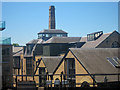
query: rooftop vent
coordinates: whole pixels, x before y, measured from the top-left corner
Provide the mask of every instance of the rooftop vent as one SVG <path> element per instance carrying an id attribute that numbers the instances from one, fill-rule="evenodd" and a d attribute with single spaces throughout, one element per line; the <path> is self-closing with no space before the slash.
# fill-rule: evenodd
<path id="1" fill-rule="evenodd" d="M 103 33 L 103 31 L 98 31 L 100 32 L 96 32 L 89 34 L 87 34 L 87 41 L 93 41 L 99 38 Z"/>

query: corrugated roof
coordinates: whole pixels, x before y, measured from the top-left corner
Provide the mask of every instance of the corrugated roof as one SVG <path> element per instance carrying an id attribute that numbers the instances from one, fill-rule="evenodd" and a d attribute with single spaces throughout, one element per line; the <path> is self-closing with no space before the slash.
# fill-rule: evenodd
<path id="1" fill-rule="evenodd" d="M 75 42 L 79 42 L 81 37 L 53 37 L 51 38 L 45 42 L 43 43 L 66 43 Z"/>
<path id="2" fill-rule="evenodd" d="M 62 30 L 56 29 L 45 29 L 41 31 L 37 34 L 41 34 L 39 33 L 44 34 L 55 33 L 53 34 L 57 33 L 55 34 L 61 33 L 62 34 L 66 34 L 68 33 Z"/>
<path id="3" fill-rule="evenodd" d="M 107 57 L 111 57 L 110 58 L 114 57 L 118 57 L 120 59 L 118 51 L 119 53 L 120 49 L 116 48 L 88 48 L 90 49 L 86 48 L 81 49 L 83 48 L 70 48 L 70 49 L 72 52 L 78 59 L 87 70 L 90 74 L 111 74 L 115 73 L 116 74 L 118 73 L 118 69 L 111 64 L 107 59 Z M 118 76 L 107 76 L 108 80 L 108 82 L 111 81 L 116 81 L 118 80 Z M 104 80 L 104 76 L 100 76 L 102 77 L 95 77 L 97 82 L 103 82 Z"/>
<path id="4" fill-rule="evenodd" d="M 57 67 L 63 57 L 64 56 L 43 56 L 45 57 L 41 57 L 49 73 L 53 73 Z"/>

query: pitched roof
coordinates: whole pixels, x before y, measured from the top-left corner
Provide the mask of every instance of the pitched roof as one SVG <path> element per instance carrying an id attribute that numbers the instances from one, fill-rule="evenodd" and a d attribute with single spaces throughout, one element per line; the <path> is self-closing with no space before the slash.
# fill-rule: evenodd
<path id="1" fill-rule="evenodd" d="M 23 48 L 25 47 L 21 46 L 13 46 L 13 56 L 21 56 L 19 55 L 23 53 Z"/>
<path id="2" fill-rule="evenodd" d="M 12 50 L 13 48 L 13 54 L 23 49 L 23 46 L 13 46 Z"/>
<path id="3" fill-rule="evenodd" d="M 23 49 L 21 49 L 21 50 L 13 54 L 13 57 L 20 56 L 22 53 L 23 55 Z"/>
<path id="4" fill-rule="evenodd" d="M 87 42 L 80 48 L 95 48 L 96 47 L 109 36 L 114 32 L 110 32 L 112 33 L 108 33 L 104 34 L 97 39 L 98 40 L 91 41 L 87 41 L 87 37 L 82 37 L 80 41 L 80 42 L 85 41 Z"/>
<path id="5" fill-rule="evenodd" d="M 36 44 L 38 41 L 38 39 L 34 39 L 30 41 L 26 44 Z"/>
<path id="6" fill-rule="evenodd" d="M 53 73 L 57 67 L 63 57 L 64 56 L 44 56 L 42 57 L 41 57 L 49 73 Z"/>
<path id="7" fill-rule="evenodd" d="M 34 39 L 30 41 L 26 44 L 34 44 L 33 48 L 32 49 L 28 55 L 27 52 L 27 47 L 25 51 L 24 57 L 32 57 L 33 56 L 33 52 L 35 49 L 37 45 L 38 44 L 42 44 L 44 41 L 41 39 Z"/>
<path id="8" fill-rule="evenodd" d="M 41 39 L 34 39 L 30 41 L 26 44 L 33 44 L 42 43 L 44 41 Z"/>
<path id="9" fill-rule="evenodd" d="M 43 43 L 66 43 L 75 42 L 79 42 L 81 37 L 53 37 L 51 38 L 45 42 Z"/>
<path id="10" fill-rule="evenodd" d="M 90 74 L 111 74 L 115 73 L 114 74 L 118 73 L 118 69 L 111 64 L 107 59 L 107 57 L 111 57 L 110 58 L 114 57 L 118 57 L 120 59 L 118 52 L 120 51 L 120 49 L 116 48 L 88 48 L 90 49 L 86 48 L 81 49 L 79 48 L 70 48 L 70 50 L 75 56 L 78 60 L 86 69 Z M 108 80 L 108 82 L 111 81 L 117 81 L 118 79 L 118 77 L 116 76 L 107 76 Z M 99 82 L 103 82 L 104 80 L 104 76 L 98 76 L 100 77 L 96 77 L 96 81 Z"/>
<path id="11" fill-rule="evenodd" d="M 53 34 L 57 33 L 55 34 L 61 33 L 62 34 L 66 34 L 68 33 L 62 30 L 56 29 L 45 29 L 41 31 L 37 34 L 44 34 L 55 33 Z"/>
<path id="12" fill-rule="evenodd" d="M 87 42 L 87 37 L 81 37 L 80 42 Z"/>

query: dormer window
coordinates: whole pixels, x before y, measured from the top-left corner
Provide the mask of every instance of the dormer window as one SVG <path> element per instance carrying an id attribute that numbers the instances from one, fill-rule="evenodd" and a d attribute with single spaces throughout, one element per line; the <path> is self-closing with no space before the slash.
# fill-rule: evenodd
<path id="1" fill-rule="evenodd" d="M 87 40 L 89 41 L 93 41 L 99 38 L 103 33 L 103 31 L 98 31 L 100 32 L 90 33 L 92 34 L 87 34 Z"/>

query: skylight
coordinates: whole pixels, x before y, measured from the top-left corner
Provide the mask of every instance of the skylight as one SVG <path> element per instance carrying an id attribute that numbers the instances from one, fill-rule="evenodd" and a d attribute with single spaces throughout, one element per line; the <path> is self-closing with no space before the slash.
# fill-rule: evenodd
<path id="1" fill-rule="evenodd" d="M 117 68 L 118 67 L 120 67 L 120 59 L 119 61 L 118 57 L 111 57 L 113 58 L 107 57 L 107 59 L 113 66 Z"/>

